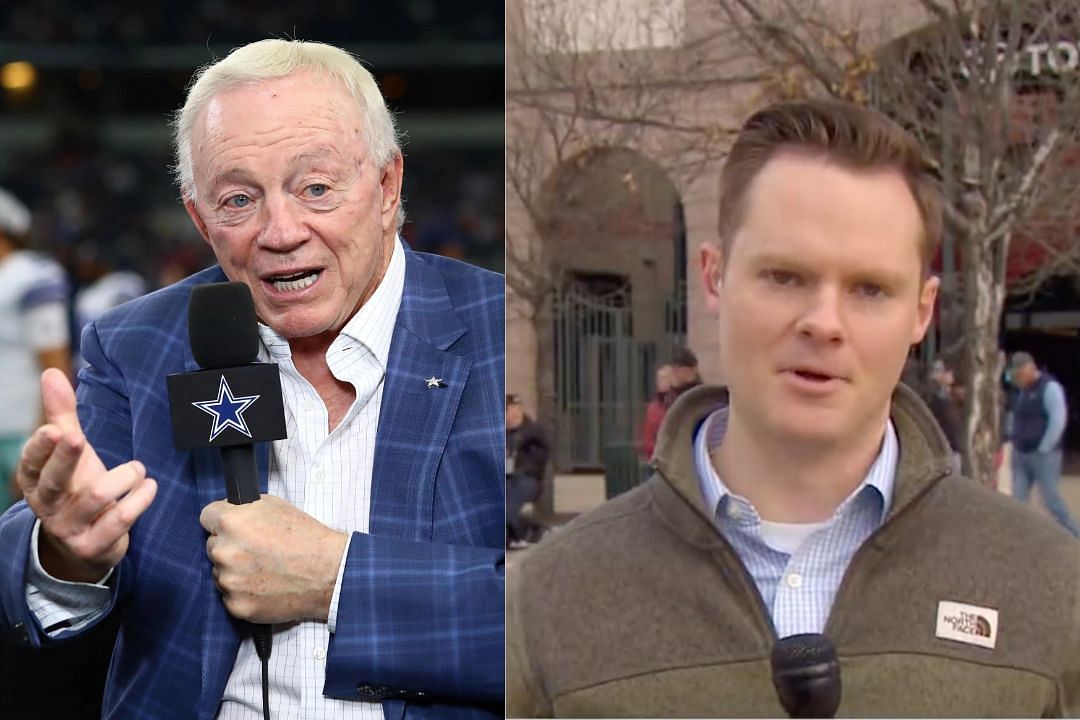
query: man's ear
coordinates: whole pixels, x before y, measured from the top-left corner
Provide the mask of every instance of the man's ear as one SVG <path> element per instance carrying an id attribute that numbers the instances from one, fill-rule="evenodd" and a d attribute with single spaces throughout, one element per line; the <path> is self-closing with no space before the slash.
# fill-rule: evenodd
<path id="1" fill-rule="evenodd" d="M 711 311 L 716 313 L 719 309 L 725 257 L 722 245 L 706 241 L 701 247 L 699 263 L 699 270 L 707 308 Z"/>
<path id="2" fill-rule="evenodd" d="M 384 233 L 389 233 L 396 227 L 398 210 L 401 200 L 401 192 L 403 177 L 403 159 L 401 153 L 397 152 L 391 160 L 383 167 L 380 182 L 382 193 L 382 203 L 381 208 L 382 226 Z"/>
<path id="3" fill-rule="evenodd" d="M 196 203 L 185 194 L 184 201 L 184 207 L 196 228 L 204 240 L 209 245 L 210 243 L 206 225 L 197 210 Z"/>
<path id="4" fill-rule="evenodd" d="M 912 329 L 911 344 L 916 344 L 922 341 L 932 320 L 935 307 L 936 299 L 940 284 L 940 279 L 934 275 L 924 281 L 920 289 L 915 324 Z"/>

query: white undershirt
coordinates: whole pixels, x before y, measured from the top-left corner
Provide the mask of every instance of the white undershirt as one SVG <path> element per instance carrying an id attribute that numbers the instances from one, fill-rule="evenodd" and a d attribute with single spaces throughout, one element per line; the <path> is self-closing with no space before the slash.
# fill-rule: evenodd
<path id="1" fill-rule="evenodd" d="M 762 519 L 760 526 L 762 538 L 768 546 L 775 550 L 790 555 L 794 555 L 807 539 L 819 530 L 825 528 L 831 521 L 812 523 L 788 523 L 769 521 Z"/>

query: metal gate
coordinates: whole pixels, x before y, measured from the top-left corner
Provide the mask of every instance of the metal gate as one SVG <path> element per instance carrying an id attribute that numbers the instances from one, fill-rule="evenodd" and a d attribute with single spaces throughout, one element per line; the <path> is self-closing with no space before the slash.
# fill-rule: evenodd
<path id="1" fill-rule="evenodd" d="M 655 344 L 634 340 L 630 289 L 626 284 L 612 292 L 599 294 L 581 282 L 570 282 L 554 298 L 555 389 L 557 412 L 556 468 L 563 470 L 603 467 L 606 450 L 611 447 L 633 448 L 641 419 L 655 361 Z"/>

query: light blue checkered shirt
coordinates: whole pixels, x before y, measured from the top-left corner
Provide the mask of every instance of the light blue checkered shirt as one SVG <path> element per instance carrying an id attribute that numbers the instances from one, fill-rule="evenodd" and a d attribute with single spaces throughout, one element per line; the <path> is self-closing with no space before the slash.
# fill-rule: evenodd
<path id="1" fill-rule="evenodd" d="M 709 452 L 720 445 L 727 427 L 728 408 L 724 406 L 710 414 L 695 435 L 695 462 L 700 489 L 707 508 L 714 508 L 714 518 L 720 532 L 730 543 L 753 578 L 771 617 L 779 638 L 801 633 L 823 633 L 834 598 L 844 574 L 858 548 L 881 524 L 889 509 L 895 478 L 899 444 L 892 422 L 888 422 L 882 446 L 865 479 L 839 506 L 831 520 L 807 538 L 795 553 L 790 555 L 770 547 L 763 538 L 761 518 L 749 501 L 728 491 L 710 461 Z"/>

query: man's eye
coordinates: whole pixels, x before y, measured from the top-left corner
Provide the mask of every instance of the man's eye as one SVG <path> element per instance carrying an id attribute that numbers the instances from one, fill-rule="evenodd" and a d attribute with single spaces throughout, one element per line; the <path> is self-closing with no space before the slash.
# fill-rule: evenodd
<path id="1" fill-rule="evenodd" d="M 800 279 L 796 273 L 790 271 L 773 269 L 764 271 L 764 277 L 775 284 L 783 286 L 793 286 L 797 285 Z"/>
<path id="2" fill-rule="evenodd" d="M 250 197 L 243 194 L 238 194 L 228 198 L 226 201 L 227 206 L 237 209 L 242 209 L 248 207 L 252 201 Z"/>
<path id="3" fill-rule="evenodd" d="M 859 283 L 856 287 L 856 292 L 863 297 L 872 298 L 876 298 L 883 297 L 885 293 L 884 287 L 875 283 Z"/>
<path id="4" fill-rule="evenodd" d="M 316 198 L 325 196 L 329 189 L 325 184 L 316 183 L 308 186 L 307 189 L 311 196 Z"/>

